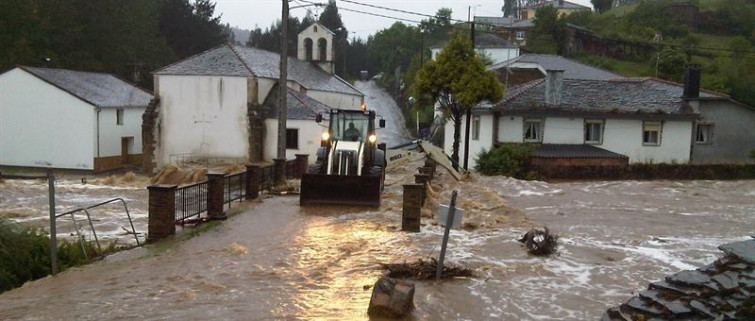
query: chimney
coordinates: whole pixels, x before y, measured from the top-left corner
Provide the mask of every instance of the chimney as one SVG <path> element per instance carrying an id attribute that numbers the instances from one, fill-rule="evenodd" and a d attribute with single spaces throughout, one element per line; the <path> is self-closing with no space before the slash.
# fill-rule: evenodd
<path id="1" fill-rule="evenodd" d="M 563 84 L 563 78 L 564 70 L 546 70 L 545 87 L 545 101 L 547 106 L 556 106 L 560 105 L 561 101 Z"/>
<path id="2" fill-rule="evenodd" d="M 701 69 L 699 64 L 689 64 L 685 70 L 684 75 L 684 85 L 683 98 L 699 98 L 700 86 Z"/>

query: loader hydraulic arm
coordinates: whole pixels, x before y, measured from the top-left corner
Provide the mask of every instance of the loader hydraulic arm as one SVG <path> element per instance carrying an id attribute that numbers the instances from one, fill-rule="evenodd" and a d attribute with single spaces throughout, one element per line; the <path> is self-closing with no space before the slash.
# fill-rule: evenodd
<path id="1" fill-rule="evenodd" d="M 386 170 L 401 166 L 414 161 L 426 158 L 434 160 L 439 165 L 445 168 L 453 176 L 458 180 L 463 180 L 468 176 L 468 172 L 460 168 L 458 171 L 454 168 L 452 159 L 447 156 L 443 150 L 429 142 L 421 140 L 416 140 L 409 143 L 391 148 L 386 151 Z"/>

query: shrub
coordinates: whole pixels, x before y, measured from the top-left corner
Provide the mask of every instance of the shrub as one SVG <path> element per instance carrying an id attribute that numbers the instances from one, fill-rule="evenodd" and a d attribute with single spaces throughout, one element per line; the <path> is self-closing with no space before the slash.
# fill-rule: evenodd
<path id="1" fill-rule="evenodd" d="M 9 220 L 0 218 L 0 293 L 19 286 L 28 281 L 44 277 L 50 274 L 50 240 L 47 232 L 37 227 L 22 226 Z M 73 266 L 85 264 L 90 261 L 85 255 L 79 242 L 70 242 L 66 240 L 61 240 L 58 247 L 58 264 L 61 271 Z M 94 257 L 97 253 L 94 243 L 84 242 L 86 250 L 90 257 Z"/>
<path id="2" fill-rule="evenodd" d="M 525 166 L 528 159 L 534 150 L 534 146 L 529 144 L 513 143 L 506 143 L 488 151 L 484 150 L 478 155 L 475 170 L 484 175 L 501 175 L 523 179 L 528 178 L 528 174 Z"/>

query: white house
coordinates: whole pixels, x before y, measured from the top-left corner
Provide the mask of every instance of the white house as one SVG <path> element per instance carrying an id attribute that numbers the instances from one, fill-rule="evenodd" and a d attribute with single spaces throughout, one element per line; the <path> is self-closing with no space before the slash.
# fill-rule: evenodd
<path id="1" fill-rule="evenodd" d="M 683 86 L 654 78 L 627 78 L 612 80 L 563 79 L 563 71 L 550 71 L 546 78 L 508 89 L 505 98 L 499 103 L 478 106 L 472 113 L 470 140 L 470 167 L 474 166 L 476 155 L 483 150 L 504 142 L 564 145 L 573 146 L 573 150 L 561 149 L 565 157 L 581 157 L 573 154 L 584 150 L 582 146 L 590 146 L 627 157 L 630 163 L 688 163 L 691 159 L 693 130 L 700 115 L 689 103 L 690 98 L 683 97 Z M 451 135 L 446 135 L 444 146 L 447 151 L 451 150 Z M 698 97 L 711 98 L 716 94 L 701 92 Z M 452 132 L 452 125 L 447 124 L 446 131 Z"/>
<path id="2" fill-rule="evenodd" d="M 141 116 L 152 98 L 151 94 L 109 74 L 46 68 L 17 67 L 0 75 L 0 166 L 36 167 L 98 171 L 120 167 L 128 163 L 137 163 L 141 161 Z"/>
<path id="3" fill-rule="evenodd" d="M 161 101 L 145 121 L 147 128 L 153 126 L 146 138 L 147 169 L 153 161 L 158 168 L 172 162 L 199 158 L 241 162 L 252 161 L 272 161 L 277 139 L 277 119 L 265 111 L 279 77 L 279 54 L 259 49 L 230 45 L 223 45 L 155 71 L 155 95 Z M 333 74 L 333 32 L 316 22 L 298 35 L 299 45 L 298 59 L 288 57 L 288 79 L 287 86 L 295 92 L 312 99 L 302 103 L 311 105 L 306 110 L 317 110 L 324 105 L 329 108 L 358 109 L 363 103 L 364 95 L 347 82 Z M 300 141 L 287 150 L 287 158 L 294 158 L 296 154 L 311 154 L 310 161 L 315 162 L 314 154 L 319 146 L 319 133 L 323 130 L 314 121 L 314 114 L 309 114 L 307 123 L 298 118 L 287 124 L 289 131 L 298 130 Z M 288 109 L 297 108 L 302 102 L 292 98 L 289 90 Z"/>
<path id="4" fill-rule="evenodd" d="M 510 42 L 503 38 L 494 34 L 488 33 L 481 33 L 475 36 L 475 49 L 477 54 L 488 58 L 495 64 L 512 59 L 519 56 L 519 47 L 510 43 Z M 436 59 L 442 50 L 444 46 L 436 45 L 430 47 L 432 59 Z"/>

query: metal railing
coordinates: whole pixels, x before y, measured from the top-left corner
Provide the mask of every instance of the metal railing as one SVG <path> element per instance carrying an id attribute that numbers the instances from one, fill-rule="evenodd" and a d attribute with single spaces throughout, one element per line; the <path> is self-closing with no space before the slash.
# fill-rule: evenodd
<path id="1" fill-rule="evenodd" d="M 247 173 L 246 171 L 240 173 L 228 175 L 224 177 L 223 192 L 224 190 L 224 204 L 228 204 L 229 209 L 232 202 L 236 200 L 240 202 L 242 201 L 245 195 L 246 189 Z"/>
<path id="2" fill-rule="evenodd" d="M 182 187 L 176 189 L 175 194 L 175 222 L 182 222 L 185 220 L 194 216 L 198 216 L 203 212 L 207 211 L 208 186 L 208 182 L 206 181 Z"/>
<path id="3" fill-rule="evenodd" d="M 55 215 L 55 219 L 68 215 L 70 215 L 74 229 L 75 229 L 84 254 L 87 259 L 89 258 L 86 249 L 85 243 L 74 214 L 79 212 L 83 212 L 85 213 L 99 252 L 101 255 L 102 249 L 93 224 L 89 210 L 112 203 L 120 201 L 123 205 L 132 230 L 130 234 L 134 235 L 138 247 L 141 246 L 131 218 L 126 202 L 121 198 L 115 198 L 91 206 L 79 208 L 63 213 Z"/>

